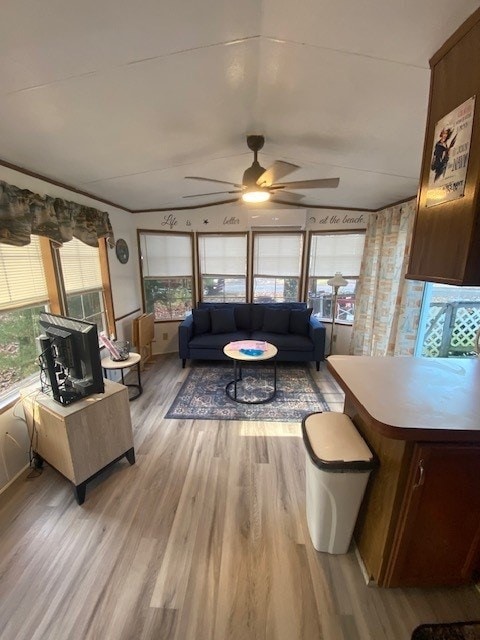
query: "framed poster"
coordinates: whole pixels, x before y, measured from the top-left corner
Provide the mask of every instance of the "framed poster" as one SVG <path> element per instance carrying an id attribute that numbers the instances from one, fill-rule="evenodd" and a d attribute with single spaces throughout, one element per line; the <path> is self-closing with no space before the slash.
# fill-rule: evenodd
<path id="1" fill-rule="evenodd" d="M 426 203 L 427 208 L 436 205 L 463 197 L 469 156 L 475 103 L 475 96 L 473 96 L 436 123 L 430 166 Z"/>

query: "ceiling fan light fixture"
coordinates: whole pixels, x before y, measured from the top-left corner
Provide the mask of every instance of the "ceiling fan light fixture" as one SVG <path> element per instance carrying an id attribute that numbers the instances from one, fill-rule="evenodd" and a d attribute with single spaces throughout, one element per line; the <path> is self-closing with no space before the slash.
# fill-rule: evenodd
<path id="1" fill-rule="evenodd" d="M 257 190 L 253 189 L 249 190 L 242 194 L 242 201 L 249 203 L 259 203 L 268 201 L 270 198 L 270 193 L 265 190 Z"/>
<path id="2" fill-rule="evenodd" d="M 240 194 L 241 201 L 252 204 L 260 204 L 269 201 L 272 195 L 276 197 L 273 202 L 287 205 L 298 206 L 298 202 L 305 196 L 290 191 L 290 189 L 299 189 L 336 188 L 339 183 L 339 178 L 331 178 L 304 180 L 288 182 L 279 182 L 286 176 L 300 168 L 299 166 L 285 161 L 277 160 L 266 170 L 258 161 L 258 152 L 264 145 L 264 135 L 247 135 L 247 145 L 254 153 L 254 159 L 251 166 L 244 171 L 242 182 L 238 183 L 197 176 L 189 176 L 185 178 L 227 185 L 231 188 L 220 192 L 203 193 L 185 196 L 183 198 L 195 198 L 199 196 L 206 196 Z M 237 199 L 231 199 L 220 202 L 212 202 L 202 206 L 211 206 L 235 201 Z M 283 200 L 276 199 L 279 195 Z"/>

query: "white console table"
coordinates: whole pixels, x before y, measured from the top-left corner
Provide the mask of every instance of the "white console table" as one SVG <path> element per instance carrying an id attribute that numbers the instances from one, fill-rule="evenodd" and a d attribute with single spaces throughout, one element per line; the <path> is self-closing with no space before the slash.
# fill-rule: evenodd
<path id="1" fill-rule="evenodd" d="M 45 461 L 57 470 L 73 484 L 75 497 L 80 505 L 84 502 L 87 483 L 109 466 L 125 456 L 130 464 L 135 463 L 132 429 L 127 387 L 112 381 L 105 380 L 105 393 L 93 395 L 66 406 L 61 405 L 50 396 L 39 391 L 22 394 L 22 401 L 29 434 L 36 461 L 39 466 Z"/>

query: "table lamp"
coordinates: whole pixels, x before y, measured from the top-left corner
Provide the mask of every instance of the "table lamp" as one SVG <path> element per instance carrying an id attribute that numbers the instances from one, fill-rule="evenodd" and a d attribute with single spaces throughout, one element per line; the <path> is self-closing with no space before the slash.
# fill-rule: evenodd
<path id="1" fill-rule="evenodd" d="M 334 330 L 336 318 L 337 297 L 339 288 L 348 284 L 348 281 L 344 278 L 340 272 L 336 272 L 335 276 L 327 281 L 327 284 L 332 287 L 333 291 L 332 318 L 331 332 L 330 339 L 330 356 L 333 352 L 333 344 Z"/>

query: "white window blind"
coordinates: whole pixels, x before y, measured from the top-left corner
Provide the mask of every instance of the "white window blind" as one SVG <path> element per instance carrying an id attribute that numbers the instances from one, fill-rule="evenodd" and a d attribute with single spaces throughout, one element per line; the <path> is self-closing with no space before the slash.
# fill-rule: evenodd
<path id="1" fill-rule="evenodd" d="M 190 235 L 176 235 L 170 234 L 140 234 L 140 240 L 143 264 L 143 277 L 166 277 L 170 276 L 181 277 L 192 276 L 192 248 Z"/>
<path id="2" fill-rule="evenodd" d="M 74 237 L 71 241 L 65 243 L 59 250 L 64 286 L 67 294 L 72 294 L 92 290 L 102 289 L 102 283 L 99 253 L 99 249 L 94 247 L 89 246 Z"/>
<path id="3" fill-rule="evenodd" d="M 32 234 L 30 245 L 18 247 L 0 244 L 0 309 L 5 310 L 40 304 L 48 300 L 48 294 L 41 255 L 39 237 Z"/>
<path id="4" fill-rule="evenodd" d="M 302 242 L 303 238 L 302 234 L 256 234 L 254 237 L 254 274 L 262 276 L 286 276 L 299 277 L 301 270 Z"/>
<path id="5" fill-rule="evenodd" d="M 246 235 L 239 236 L 215 235 L 205 235 L 198 238 L 198 245 L 200 265 L 200 271 L 202 275 L 217 275 L 244 276 L 246 273 L 247 251 L 247 240 Z"/>
<path id="6" fill-rule="evenodd" d="M 365 234 L 341 234 L 318 234 L 312 235 L 311 240 L 309 275 L 311 277 L 332 277 L 336 272 L 340 272 L 344 277 L 359 275 L 364 246 Z"/>

